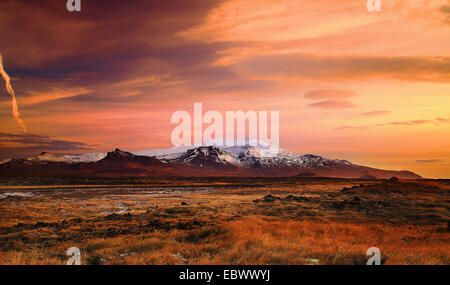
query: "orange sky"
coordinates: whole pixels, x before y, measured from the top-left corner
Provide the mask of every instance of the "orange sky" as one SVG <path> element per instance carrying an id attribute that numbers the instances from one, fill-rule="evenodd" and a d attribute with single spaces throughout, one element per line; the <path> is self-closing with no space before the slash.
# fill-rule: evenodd
<path id="1" fill-rule="evenodd" d="M 359 164 L 386 169 L 407 169 L 427 177 L 450 177 L 450 2 L 446 0 L 381 0 L 382 12 L 367 12 L 365 0 L 303 0 L 157 1 L 83 1 L 82 13 L 70 13 L 65 10 L 65 1 L 49 1 L 9 1 L 0 3 L 0 51 L 3 55 L 5 68 L 11 77 L 22 117 L 29 131 L 23 134 L 11 114 L 9 98 L 4 88 L 0 94 L 0 158 L 27 156 L 45 150 L 57 153 L 71 153 L 107 151 L 117 147 L 131 151 L 171 146 L 170 133 L 175 126 L 170 124 L 170 115 L 177 110 L 192 111 L 194 102 L 202 102 L 204 111 L 213 110 L 280 110 L 280 147 L 294 152 L 319 154 L 331 158 L 343 158 Z"/>

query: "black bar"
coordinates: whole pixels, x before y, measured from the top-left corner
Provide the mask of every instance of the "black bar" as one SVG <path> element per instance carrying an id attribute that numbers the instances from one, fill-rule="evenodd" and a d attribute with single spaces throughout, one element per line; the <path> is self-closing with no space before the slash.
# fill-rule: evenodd
<path id="1" fill-rule="evenodd" d="M 403 281 L 430 274 L 435 278 L 440 277 L 445 280 L 449 271 L 449 266 L 329 266 L 234 266 L 221 265 L 217 266 L 0 266 L 1 277 L 10 274 L 17 280 L 25 276 L 31 276 L 51 278 L 55 281 L 72 277 L 84 279 L 84 275 L 94 276 L 98 278 L 106 278 L 129 283 L 130 278 L 138 278 L 142 280 L 148 280 L 147 284 L 157 284 L 152 281 L 160 280 L 166 282 L 181 284 L 185 283 L 208 284 L 232 284 L 238 282 L 267 284 L 283 282 L 283 284 L 301 284 L 310 282 L 314 279 L 314 283 L 329 279 L 344 280 L 355 279 L 362 281 L 361 277 L 355 277 L 360 275 L 372 278 L 381 279 L 386 275 L 400 275 Z M 260 274 L 259 279 L 241 278 L 232 279 L 231 270 L 240 271 L 254 270 L 266 271 L 264 280 Z M 186 273 L 209 272 L 212 276 L 209 282 L 205 279 L 180 279 L 182 272 Z M 226 278 L 225 270 L 228 270 L 228 278 Z M 271 272 L 267 279 L 267 271 Z"/>

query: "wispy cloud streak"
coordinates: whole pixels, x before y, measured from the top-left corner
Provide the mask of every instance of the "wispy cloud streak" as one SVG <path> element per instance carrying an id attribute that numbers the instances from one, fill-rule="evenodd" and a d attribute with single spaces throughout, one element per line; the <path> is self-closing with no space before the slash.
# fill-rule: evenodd
<path id="1" fill-rule="evenodd" d="M 13 116 L 17 122 L 22 128 L 25 133 L 27 129 L 25 125 L 20 117 L 20 112 L 19 114 L 18 106 L 14 91 L 11 85 L 10 81 L 11 81 L 9 76 L 4 69 L 3 64 L 3 58 L 0 52 L 0 73 L 1 75 L 4 79 L 7 92 L 11 95 L 11 100 L 12 112 Z"/>

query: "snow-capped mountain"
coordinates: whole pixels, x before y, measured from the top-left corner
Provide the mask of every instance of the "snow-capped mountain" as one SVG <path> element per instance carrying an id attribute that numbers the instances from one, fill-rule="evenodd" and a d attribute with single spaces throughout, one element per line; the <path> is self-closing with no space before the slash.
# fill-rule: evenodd
<path id="1" fill-rule="evenodd" d="M 187 150 L 186 152 L 180 155 L 175 158 L 171 159 L 164 158 L 164 161 L 168 162 L 183 163 L 181 164 L 193 165 L 201 167 L 225 168 L 229 167 L 233 167 L 239 165 L 239 161 L 236 159 L 232 153 L 225 151 L 213 146 L 204 146 L 196 148 Z"/>
<path id="2" fill-rule="evenodd" d="M 0 160 L 0 164 L 6 163 L 12 160 L 10 159 L 5 159 L 1 161 Z"/>
<path id="3" fill-rule="evenodd" d="M 98 161 L 104 158 L 107 155 L 104 153 L 99 153 L 101 152 L 93 153 L 89 153 L 78 155 L 67 155 L 57 156 L 53 154 L 45 152 L 42 152 L 41 154 L 35 157 L 29 158 L 27 159 L 30 161 L 34 161 L 61 162 L 70 163 L 89 162 L 93 162 Z"/>
<path id="4" fill-rule="evenodd" d="M 65 155 L 62 157 L 69 160 L 73 162 L 71 163 L 84 162 L 93 162 L 98 161 L 106 157 L 106 153 L 97 152 L 95 153 L 89 153 L 78 155 Z"/>
<path id="5" fill-rule="evenodd" d="M 160 159 L 174 159 L 179 157 L 183 155 L 188 151 L 199 147 L 208 147 L 212 146 L 229 153 L 234 156 L 238 156 L 242 153 L 246 152 L 250 149 L 253 155 L 259 157 L 274 157 L 279 153 L 279 148 L 269 143 L 261 143 L 256 140 L 247 138 L 243 140 L 235 140 L 235 146 L 228 146 L 224 145 L 226 138 L 221 139 L 223 140 L 214 140 L 207 142 L 201 146 L 182 146 L 169 148 L 159 149 L 154 149 L 134 152 L 134 154 L 139 155 L 150 156 L 154 156 Z"/>
<path id="6" fill-rule="evenodd" d="M 258 144 L 252 145 L 248 144 L 230 147 L 213 145 L 196 147 L 186 147 L 141 151 L 131 153 L 117 149 L 106 154 L 102 153 L 91 153 L 79 155 L 67 155 L 57 156 L 47 153 L 41 153 L 38 157 L 20 160 L 14 159 L 0 164 L 0 174 L 19 175 L 90 175 L 153 176 L 253 176 L 284 177 L 288 176 L 305 177 L 312 177 L 316 176 L 325 177 L 359 178 L 364 177 L 389 178 L 395 176 L 402 178 L 417 179 L 421 176 L 409 171 L 382 170 L 354 164 L 346 160 L 328 159 L 320 156 L 308 154 L 300 155 L 279 149 L 269 144 L 262 145 Z"/>
<path id="7" fill-rule="evenodd" d="M 320 167 L 328 167 L 342 165 L 351 165 L 353 164 L 345 160 L 332 160 L 309 154 L 303 155 L 299 155 L 283 150 L 277 148 L 271 145 L 257 145 L 255 146 L 247 145 L 241 146 L 205 146 L 194 148 L 184 147 L 165 149 L 135 152 L 135 154 L 142 155 L 150 155 L 162 160 L 169 162 L 173 160 L 190 164 L 197 164 L 203 159 L 213 160 L 218 163 L 225 164 L 229 164 L 240 167 L 267 168 L 301 167 L 309 169 Z"/>
<path id="8" fill-rule="evenodd" d="M 191 146 L 179 146 L 181 147 L 176 147 L 160 149 L 153 149 L 134 152 L 135 155 L 149 156 L 153 156 L 158 158 L 161 159 L 172 159 L 176 158 L 180 156 L 190 149 L 195 148 Z"/>

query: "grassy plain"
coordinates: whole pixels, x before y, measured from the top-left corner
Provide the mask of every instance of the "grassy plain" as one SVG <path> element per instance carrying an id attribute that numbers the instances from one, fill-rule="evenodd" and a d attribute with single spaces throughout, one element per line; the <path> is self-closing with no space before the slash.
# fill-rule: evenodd
<path id="1" fill-rule="evenodd" d="M 383 264 L 450 264 L 450 234 L 449 230 L 450 182 L 445 180 L 409 181 L 389 181 L 309 178 L 267 178 L 143 179 L 137 180 L 131 178 L 124 180 L 96 181 L 79 182 L 86 185 L 49 185 L 34 186 L 29 183 L 4 183 L 0 190 L 0 264 L 65 264 L 67 260 L 66 252 L 69 247 L 80 247 L 82 264 L 317 264 L 365 264 L 368 258 L 366 252 L 369 247 L 380 247 Z"/>

